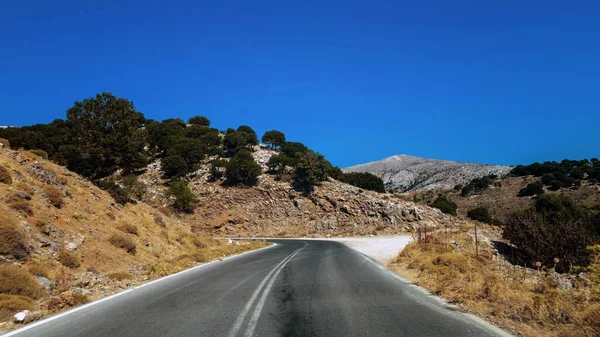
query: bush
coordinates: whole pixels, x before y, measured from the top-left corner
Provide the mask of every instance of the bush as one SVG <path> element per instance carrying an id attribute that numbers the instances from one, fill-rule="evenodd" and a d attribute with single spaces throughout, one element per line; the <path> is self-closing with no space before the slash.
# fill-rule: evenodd
<path id="1" fill-rule="evenodd" d="M 37 156 L 47 160 L 48 158 L 48 153 L 46 151 L 39 149 L 34 149 L 27 151 L 31 153 L 32 153 Z"/>
<path id="2" fill-rule="evenodd" d="M 538 195 L 544 193 L 543 183 L 540 181 L 536 181 L 534 182 L 529 184 L 524 188 L 519 191 L 518 196 L 520 197 L 525 196 L 529 196 Z"/>
<path id="3" fill-rule="evenodd" d="M 0 294 L 0 321 L 9 321 L 15 313 L 25 310 L 33 310 L 34 306 L 33 300 L 27 297 L 15 295 Z"/>
<path id="4" fill-rule="evenodd" d="M 516 262 L 532 266 L 536 261 L 547 267 L 551 267 L 556 264 L 557 271 L 562 272 L 569 271 L 572 266 L 586 266 L 589 262 L 589 257 L 586 248 L 590 245 L 599 241 L 598 236 L 593 231 L 592 219 L 589 213 L 569 197 L 562 195 L 550 195 L 542 194 L 536 201 L 534 207 L 524 211 L 514 213 L 509 216 L 504 227 L 503 237 L 517 247 Z M 555 257 L 559 259 L 558 263 L 554 262 Z"/>
<path id="5" fill-rule="evenodd" d="M 370 173 L 366 172 L 352 172 L 350 173 L 342 173 L 340 179 L 341 181 L 352 185 L 361 188 L 378 192 L 383 193 L 385 192 L 385 187 L 382 179 Z"/>
<path id="6" fill-rule="evenodd" d="M 161 159 L 161 166 L 163 171 L 164 177 L 169 178 L 173 178 L 180 177 L 188 173 L 188 169 L 187 162 L 181 156 L 177 155 L 173 155 L 171 156 L 165 157 Z"/>
<path id="7" fill-rule="evenodd" d="M 471 209 L 467 213 L 467 217 L 471 219 L 486 223 L 491 223 L 492 221 L 491 217 L 487 208 L 482 206 Z"/>
<path id="8" fill-rule="evenodd" d="M 118 229 L 126 233 L 136 235 L 137 237 L 138 233 L 138 229 L 135 225 L 127 223 L 123 223 Z"/>
<path id="9" fill-rule="evenodd" d="M 95 184 L 102 189 L 108 192 L 110 195 L 118 204 L 123 205 L 130 201 L 130 195 L 128 191 L 112 181 L 104 180 L 96 181 Z"/>
<path id="10" fill-rule="evenodd" d="M 63 204 L 63 195 L 61 191 L 57 188 L 49 185 L 44 188 L 44 192 L 46 193 L 46 196 L 52 205 L 57 208 L 61 208 Z"/>
<path id="11" fill-rule="evenodd" d="M 474 186 L 469 184 L 470 185 L 467 185 L 461 189 L 461 196 L 467 196 L 470 192 L 474 190 Z"/>
<path id="12" fill-rule="evenodd" d="M 34 300 L 37 300 L 45 294 L 43 287 L 39 285 L 32 275 L 22 268 L 11 265 L 0 265 L 0 293 L 3 294 L 16 295 L 28 297 Z"/>
<path id="13" fill-rule="evenodd" d="M 9 171 L 5 167 L 0 165 L 0 183 L 8 184 L 12 184 L 12 177 Z"/>
<path id="14" fill-rule="evenodd" d="M 28 201 L 24 199 L 22 199 L 16 196 L 14 196 L 9 199 L 7 203 L 11 208 L 24 213 L 25 214 L 29 215 L 33 215 L 33 210 L 30 206 Z"/>
<path id="15" fill-rule="evenodd" d="M 550 187 L 548 188 L 553 191 L 556 191 L 563 187 L 563 183 L 561 181 L 557 180 L 554 180 L 549 183 Z"/>
<path id="16" fill-rule="evenodd" d="M 80 265 L 79 259 L 78 259 L 76 255 L 71 252 L 63 250 L 64 251 L 60 251 L 57 257 L 58 262 L 62 264 L 62 265 L 71 269 L 75 269 L 79 267 Z"/>
<path id="17" fill-rule="evenodd" d="M 305 194 L 310 194 L 313 190 L 314 186 L 327 179 L 328 173 L 331 168 L 331 164 L 321 155 L 309 150 L 307 152 L 301 153 L 295 170 L 292 184 L 295 189 L 304 193 Z"/>
<path id="18" fill-rule="evenodd" d="M 130 273 L 125 271 L 121 271 L 119 272 L 115 272 L 107 274 L 107 278 L 108 277 L 112 279 L 120 281 L 125 280 L 129 280 L 134 279 L 134 276 Z"/>
<path id="19" fill-rule="evenodd" d="M 119 248 L 125 249 L 129 254 L 134 255 L 136 254 L 136 246 L 135 242 L 124 234 L 114 234 L 109 238 L 109 242 L 116 247 Z"/>
<path id="20" fill-rule="evenodd" d="M 175 198 L 173 208 L 179 211 L 188 213 L 192 213 L 198 200 L 185 182 L 181 181 L 174 181 L 169 187 L 166 193 L 167 195 Z"/>
<path id="21" fill-rule="evenodd" d="M 146 185 L 142 182 L 139 181 L 137 176 L 133 174 L 129 174 L 123 178 L 122 183 L 126 192 L 129 196 L 129 198 L 134 197 L 138 200 L 141 200 L 146 191 Z"/>
<path id="22" fill-rule="evenodd" d="M 444 196 L 440 196 L 429 206 L 440 209 L 443 213 L 450 214 L 456 216 L 457 214 L 456 209 L 457 211 L 457 204 L 449 200 L 445 197 Z"/>
<path id="23" fill-rule="evenodd" d="M 28 253 L 28 251 L 23 234 L 21 232 L 17 227 L 14 221 L 6 216 L 0 215 L 0 255 L 11 255 L 15 258 L 22 259 L 26 257 Z"/>
<path id="24" fill-rule="evenodd" d="M 236 153 L 227 164 L 225 175 L 226 176 L 228 185 L 239 185 L 252 186 L 258 184 L 258 177 L 261 173 L 261 167 L 255 162 L 251 153 L 246 150 L 238 150 Z"/>

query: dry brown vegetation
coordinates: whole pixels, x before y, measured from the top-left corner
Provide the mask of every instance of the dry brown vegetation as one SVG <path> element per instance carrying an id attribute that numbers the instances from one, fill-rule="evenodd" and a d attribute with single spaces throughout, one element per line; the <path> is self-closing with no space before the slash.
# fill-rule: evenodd
<path id="1" fill-rule="evenodd" d="M 44 192 L 45 192 L 48 199 L 53 206 L 57 208 L 61 208 L 63 204 L 63 195 L 61 191 L 57 188 L 53 186 L 49 185 L 44 187 Z"/>
<path id="2" fill-rule="evenodd" d="M 10 173 L 5 167 L 0 165 L 0 183 L 8 184 L 12 184 L 12 177 Z"/>
<path id="3" fill-rule="evenodd" d="M 530 336 L 598 336 L 600 332 L 600 246 L 591 247 L 593 262 L 583 276 L 554 274 L 553 266 L 541 266 L 536 270 L 515 267 L 493 254 L 491 248 L 485 243 L 480 242 L 478 255 L 476 255 L 472 238 L 473 232 L 466 227 L 462 231 L 451 233 L 447 241 L 443 233 L 429 236 L 420 243 L 414 242 L 408 245 L 389 267 L 413 280 L 420 285 L 452 302 L 457 302 L 468 310 L 480 315 L 510 330 Z M 462 248 L 446 243 L 454 240 L 461 244 Z"/>
<path id="4" fill-rule="evenodd" d="M 77 256 L 71 252 L 66 251 L 62 250 L 64 251 L 60 251 L 57 257 L 58 262 L 62 264 L 64 266 L 69 268 L 74 269 L 78 268 L 80 266 L 80 262 Z"/>
<path id="5" fill-rule="evenodd" d="M 0 255 L 10 255 L 14 257 L 19 259 L 24 258 L 27 254 L 27 246 L 26 248 L 24 237 L 20 230 L 17 227 L 14 221 L 6 216 L 0 214 Z"/>
<path id="6" fill-rule="evenodd" d="M 109 238 L 109 242 L 116 247 L 121 248 L 125 250 L 129 253 L 133 255 L 137 254 L 136 253 L 136 245 L 134 241 L 125 235 L 123 234 L 114 234 Z"/>
<path id="7" fill-rule="evenodd" d="M 115 272 L 107 274 L 107 277 L 120 281 L 125 280 L 130 280 L 134 279 L 134 277 L 131 273 L 124 271 L 117 271 L 119 272 Z"/>
<path id="8" fill-rule="evenodd" d="M 44 295 L 44 290 L 31 275 L 26 269 L 11 265 L 0 265 L 0 294 L 18 295 L 28 297 L 35 300 L 38 299 Z"/>
<path id="9" fill-rule="evenodd" d="M 34 304 L 33 300 L 27 297 L 23 296 L 16 295 L 0 294 L 0 321 L 4 321 L 10 319 L 13 313 L 25 310 L 31 310 L 34 308 Z"/>
<path id="10" fill-rule="evenodd" d="M 127 223 L 123 223 L 118 229 L 124 232 L 129 234 L 138 235 L 138 229 L 135 225 Z"/>

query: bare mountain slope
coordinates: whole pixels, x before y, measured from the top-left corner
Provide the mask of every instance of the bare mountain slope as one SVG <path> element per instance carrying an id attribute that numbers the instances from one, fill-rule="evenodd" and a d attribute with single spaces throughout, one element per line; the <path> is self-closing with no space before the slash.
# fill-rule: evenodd
<path id="1" fill-rule="evenodd" d="M 482 177 L 491 174 L 502 175 L 506 174 L 511 170 L 510 166 L 476 164 L 432 159 L 428 159 L 401 154 L 389 157 L 378 161 L 367 163 L 345 168 L 343 172 L 369 172 L 381 178 L 385 184 L 386 190 L 404 192 L 415 190 L 425 190 L 451 188 L 458 184 L 465 184 L 475 178 Z"/>

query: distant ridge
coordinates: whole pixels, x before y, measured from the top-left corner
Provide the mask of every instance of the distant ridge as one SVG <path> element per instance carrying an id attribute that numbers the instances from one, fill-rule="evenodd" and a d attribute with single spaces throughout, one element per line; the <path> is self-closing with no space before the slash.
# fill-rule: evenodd
<path id="1" fill-rule="evenodd" d="M 368 172 L 382 178 L 387 191 L 392 191 L 403 192 L 424 190 L 453 188 L 456 184 L 465 184 L 473 179 L 492 174 L 501 175 L 507 174 L 513 168 L 510 166 L 478 164 L 433 159 L 429 159 L 401 154 L 389 157 L 381 160 L 358 165 L 343 169 L 344 172 Z"/>

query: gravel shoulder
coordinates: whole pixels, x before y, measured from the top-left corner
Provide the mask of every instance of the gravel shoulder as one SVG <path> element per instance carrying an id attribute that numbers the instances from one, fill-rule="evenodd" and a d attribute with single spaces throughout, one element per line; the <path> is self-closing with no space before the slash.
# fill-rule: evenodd
<path id="1" fill-rule="evenodd" d="M 406 245 L 412 241 L 412 237 L 409 235 L 400 235 L 396 236 L 384 236 L 362 237 L 332 238 L 321 239 L 325 240 L 341 242 L 354 249 L 372 258 L 385 265 L 391 262 L 400 252 Z"/>

